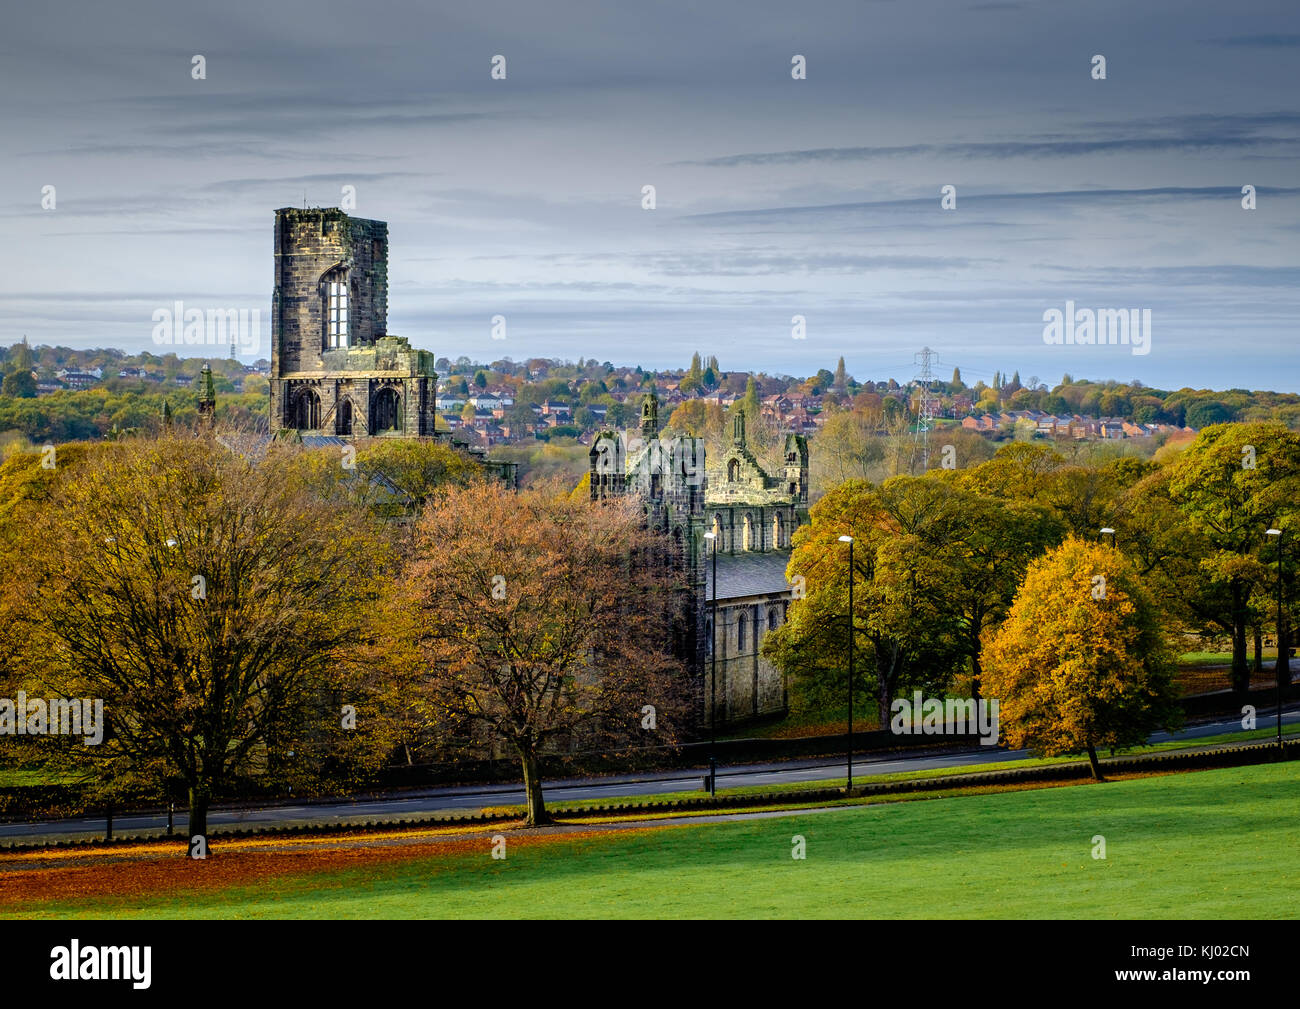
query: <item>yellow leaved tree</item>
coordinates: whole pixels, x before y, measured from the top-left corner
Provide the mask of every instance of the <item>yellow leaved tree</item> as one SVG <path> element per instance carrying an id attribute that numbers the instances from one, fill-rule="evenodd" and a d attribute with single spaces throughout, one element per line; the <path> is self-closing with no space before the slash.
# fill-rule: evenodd
<path id="1" fill-rule="evenodd" d="M 1111 546 L 1094 544 L 1073 537 L 1031 564 L 1008 616 L 985 651 L 985 694 L 1000 702 L 1000 721 L 1009 745 L 1051 755 L 1087 752 L 1095 779 L 1102 780 L 1096 747 L 1126 747 L 1142 743 L 1156 728 L 1176 729 L 1181 717 L 1173 684 L 1173 658 L 1158 611 L 1126 557 Z"/>

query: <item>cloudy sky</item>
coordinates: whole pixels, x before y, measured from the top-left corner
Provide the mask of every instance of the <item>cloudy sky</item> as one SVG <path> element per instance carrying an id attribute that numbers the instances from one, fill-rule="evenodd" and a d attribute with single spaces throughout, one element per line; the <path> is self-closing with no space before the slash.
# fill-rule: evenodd
<path id="1" fill-rule="evenodd" d="M 723 367 L 805 375 L 843 356 L 857 378 L 910 377 L 921 346 L 935 348 L 944 378 L 958 365 L 969 383 L 1003 368 L 1055 384 L 1064 373 L 1158 386 L 1300 390 L 1300 11 L 1293 0 L 1092 0 L 1088 3 L 822 0 L 374 2 L 68 3 L 10 6 L 0 40 L 0 220 L 0 340 L 152 350 L 152 311 L 168 306 L 270 309 L 274 208 L 339 205 L 343 186 L 356 186 L 356 214 L 390 222 L 389 330 L 441 355 L 589 357 L 648 366 L 684 365 L 694 349 L 718 355 Z M 1046 346 L 1043 313 L 1070 300 L 1080 307 L 1151 309 L 1151 354 L 1135 357 L 1127 347 Z M 507 317 L 506 340 L 490 339 L 490 318 Z M 1242 186 L 1256 187 L 1257 210 L 1242 209 Z M 940 209 L 944 185 L 956 187 L 956 210 Z M 1094 54 L 1106 57 L 1106 80 L 1092 79 Z M 806 80 L 791 78 L 794 55 L 806 57 Z M 56 208 L 41 209 L 42 187 L 55 186 Z M 505 56 L 506 80 L 490 77 L 495 55 Z M 644 185 L 655 186 L 657 208 L 642 209 Z M 206 59 L 206 80 L 191 77 L 193 56 Z M 791 337 L 794 315 L 806 318 L 806 338 Z"/>

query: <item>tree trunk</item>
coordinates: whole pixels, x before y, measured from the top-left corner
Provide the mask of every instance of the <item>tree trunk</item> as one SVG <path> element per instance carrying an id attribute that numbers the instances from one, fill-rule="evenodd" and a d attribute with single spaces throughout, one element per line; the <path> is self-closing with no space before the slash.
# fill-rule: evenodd
<path id="1" fill-rule="evenodd" d="M 972 669 L 971 688 L 971 697 L 978 704 L 980 697 L 980 682 L 982 671 L 978 647 L 978 640 L 976 640 L 976 647 L 971 656 Z"/>
<path id="2" fill-rule="evenodd" d="M 526 826 L 538 826 L 553 822 L 545 809 L 539 764 L 536 752 L 529 746 L 518 746 L 523 770 L 527 803 Z"/>
<path id="3" fill-rule="evenodd" d="M 205 785 L 191 785 L 188 790 L 189 806 L 188 835 L 191 842 L 195 836 L 202 836 L 210 854 L 211 845 L 207 843 L 207 817 L 210 800 L 210 789 Z"/>
<path id="4" fill-rule="evenodd" d="M 1240 584 L 1234 583 L 1231 590 L 1232 602 L 1232 637 L 1233 651 L 1232 674 L 1233 690 L 1241 693 L 1248 691 L 1250 674 L 1247 656 L 1245 597 L 1244 589 Z"/>
<path id="5" fill-rule="evenodd" d="M 1253 628 L 1253 641 L 1254 653 L 1252 667 L 1252 674 L 1259 674 L 1263 672 L 1262 659 L 1262 624 L 1256 623 Z"/>
<path id="6" fill-rule="evenodd" d="M 884 730 L 889 728 L 891 707 L 893 698 L 887 676 L 881 675 L 878 681 L 877 697 L 878 709 L 878 728 Z"/>
<path id="7" fill-rule="evenodd" d="M 1105 780 L 1100 767 L 1095 747 L 1091 741 L 1087 744 L 1087 751 L 1091 768 L 1092 774 L 1095 780 L 1100 782 Z"/>

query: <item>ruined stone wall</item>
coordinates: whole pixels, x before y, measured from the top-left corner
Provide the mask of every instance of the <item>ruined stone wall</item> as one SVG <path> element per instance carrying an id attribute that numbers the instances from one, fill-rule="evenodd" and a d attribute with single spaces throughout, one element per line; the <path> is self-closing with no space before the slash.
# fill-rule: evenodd
<path id="1" fill-rule="evenodd" d="M 326 289 L 323 276 L 338 267 L 345 268 L 349 294 L 348 335 L 351 346 L 367 344 L 386 333 L 387 291 L 387 223 L 352 217 L 334 208 L 281 209 L 276 211 L 275 240 L 275 283 L 272 319 L 272 376 L 322 370 L 321 355 L 326 346 Z"/>

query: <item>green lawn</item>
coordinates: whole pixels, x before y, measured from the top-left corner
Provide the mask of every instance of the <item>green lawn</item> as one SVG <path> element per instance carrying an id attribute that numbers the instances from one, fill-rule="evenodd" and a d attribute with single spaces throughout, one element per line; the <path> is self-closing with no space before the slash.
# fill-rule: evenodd
<path id="1" fill-rule="evenodd" d="M 506 861 L 492 861 L 486 839 L 479 854 L 419 860 L 284 880 L 215 894 L 182 894 L 132 902 L 45 906 L 49 916 L 340 918 L 695 917 L 1104 918 L 1295 918 L 1295 893 L 1300 883 L 1300 846 L 1296 824 L 1300 806 L 1300 764 L 1292 762 L 1114 782 L 863 807 L 762 820 L 676 827 L 629 836 L 616 833 L 551 844 L 511 847 Z M 793 834 L 806 838 L 806 860 L 791 859 Z M 1106 837 L 1106 860 L 1092 859 L 1093 836 Z"/>
<path id="2" fill-rule="evenodd" d="M 23 768 L 0 768 L 0 787 L 26 787 L 72 783 L 77 780 L 75 774 L 59 774 L 39 769 Z"/>

